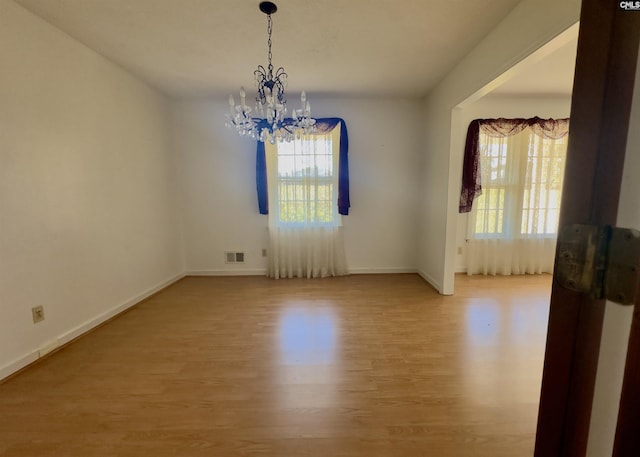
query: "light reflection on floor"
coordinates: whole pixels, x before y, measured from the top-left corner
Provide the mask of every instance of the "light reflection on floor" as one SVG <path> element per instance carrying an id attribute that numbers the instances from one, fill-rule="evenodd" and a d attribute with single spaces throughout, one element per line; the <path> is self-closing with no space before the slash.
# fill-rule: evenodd
<path id="1" fill-rule="evenodd" d="M 501 315 L 496 302 L 492 301 L 488 301 L 480 303 L 475 303 L 468 306 L 466 316 L 466 333 L 470 346 L 489 346 L 497 343 L 497 333 L 500 327 L 500 319 Z"/>
<path id="2" fill-rule="evenodd" d="M 329 309 L 307 309 L 300 307 L 286 308 L 280 319 L 279 328 L 281 363 L 285 365 L 326 365 L 334 363 L 336 350 L 337 324 L 333 312 Z"/>
<path id="3" fill-rule="evenodd" d="M 333 310 L 329 308 L 320 308 L 299 303 L 296 305 L 284 308 L 279 320 L 278 339 L 280 359 L 279 363 L 285 366 L 278 373 L 278 384 L 285 387 L 278 392 L 278 407 L 283 408 L 321 408 L 336 407 L 338 403 L 339 368 L 338 345 L 338 322 Z"/>
<path id="4" fill-rule="evenodd" d="M 469 398 L 476 404 L 490 405 L 509 398 L 516 404 L 524 398 L 535 398 L 541 379 L 544 350 L 544 345 L 532 345 L 531 342 L 543 340 L 546 329 L 545 323 L 548 316 L 548 308 L 537 305 L 538 298 L 530 300 L 515 297 L 509 307 L 492 299 L 473 299 L 466 305 L 463 359 L 464 379 L 465 389 Z"/>

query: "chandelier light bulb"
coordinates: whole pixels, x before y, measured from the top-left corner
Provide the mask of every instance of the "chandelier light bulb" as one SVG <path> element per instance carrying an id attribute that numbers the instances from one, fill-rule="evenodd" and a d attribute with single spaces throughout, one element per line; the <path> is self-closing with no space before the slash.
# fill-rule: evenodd
<path id="1" fill-rule="evenodd" d="M 235 115 L 235 102 L 232 95 L 230 93 L 229 97 L 229 101 L 230 113 L 231 118 L 233 118 Z"/>

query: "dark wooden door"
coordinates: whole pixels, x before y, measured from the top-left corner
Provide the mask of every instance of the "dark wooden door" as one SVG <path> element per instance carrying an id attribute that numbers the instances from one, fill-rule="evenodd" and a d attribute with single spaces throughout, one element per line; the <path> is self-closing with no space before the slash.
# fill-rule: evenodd
<path id="1" fill-rule="evenodd" d="M 626 143 L 640 37 L 640 12 L 624 11 L 617 0 L 583 0 L 572 102 L 570 132 L 560 226 L 575 224 L 616 225 Z M 605 303 L 561 287 L 554 277 L 535 449 L 535 457 L 580 457 L 585 455 L 590 421 Z M 639 456 L 640 452 L 629 454 L 626 449 L 619 456 Z M 620 443 L 626 434 L 620 432 Z M 635 375 L 637 379 L 638 369 L 636 364 Z M 640 410 L 636 405 L 635 414 Z"/>

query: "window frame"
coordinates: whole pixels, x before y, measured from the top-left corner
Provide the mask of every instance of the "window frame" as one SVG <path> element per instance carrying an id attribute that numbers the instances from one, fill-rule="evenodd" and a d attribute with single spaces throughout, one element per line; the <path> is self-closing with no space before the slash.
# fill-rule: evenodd
<path id="1" fill-rule="evenodd" d="M 537 142 L 544 148 L 544 141 L 561 141 L 567 144 L 568 136 L 560 139 L 552 139 L 541 137 L 527 128 L 517 134 L 506 138 L 506 146 L 497 146 L 504 149 L 504 175 L 499 179 L 492 179 L 486 170 L 487 161 L 496 158 L 500 158 L 501 154 L 487 156 L 487 149 L 491 147 L 491 139 L 503 141 L 503 138 L 492 136 L 482 132 L 479 133 L 479 146 L 483 188 L 482 194 L 475 199 L 468 223 L 468 238 L 477 239 L 513 239 L 530 237 L 543 238 L 556 238 L 558 233 L 557 224 L 554 232 L 547 231 L 535 233 L 522 231 L 525 224 L 525 212 L 533 213 L 533 211 L 542 209 L 546 212 L 555 208 L 549 206 L 533 208 L 526 208 L 524 199 L 527 191 L 532 187 L 525 185 L 529 170 L 529 164 L 532 159 L 541 159 L 541 163 L 546 158 L 552 161 L 555 156 L 544 151 L 532 153 L 532 149 Z M 502 212 L 502 227 L 500 231 L 491 232 L 477 231 L 479 212 L 486 214 L 494 208 L 481 208 L 480 204 L 485 203 L 488 193 L 500 189 L 504 190 L 503 206 L 496 209 Z M 564 168 L 566 164 L 566 147 L 560 162 L 560 170 L 555 173 L 559 176 L 558 197 L 558 213 L 562 191 Z M 510 145 L 512 149 L 520 149 L 523 157 L 517 157 L 517 154 L 509 153 Z M 531 222 L 526 224 L 531 227 Z"/>
<path id="2" fill-rule="evenodd" d="M 270 223 L 285 228 L 320 227 L 337 227 L 342 225 L 342 221 L 338 206 L 340 146 L 340 123 L 328 132 L 318 133 L 306 133 L 296 132 L 296 138 L 290 143 L 278 141 L 274 144 L 265 142 L 265 153 L 267 157 L 267 170 L 269 191 L 270 209 L 269 213 Z M 304 141 L 311 138 L 315 141 L 324 141 L 326 137 L 331 143 L 331 175 L 304 175 L 304 171 L 301 176 L 280 176 L 279 172 L 273 172 L 273 167 L 278 168 L 280 157 L 284 155 L 302 156 L 307 155 L 317 156 L 314 149 L 314 154 L 281 154 L 279 146 L 291 147 L 295 148 L 295 142 Z M 331 202 L 330 206 L 332 218 L 325 221 L 311 220 L 307 217 L 303 220 L 283 220 L 282 213 L 281 185 L 284 182 L 294 186 L 299 183 L 302 188 L 313 189 L 317 190 L 321 186 L 330 185 L 330 200 L 321 200 Z M 310 206 L 312 200 L 308 199 L 297 199 Z M 307 180 L 312 179 L 315 183 L 310 185 Z M 302 143 L 299 147 L 303 147 Z"/>

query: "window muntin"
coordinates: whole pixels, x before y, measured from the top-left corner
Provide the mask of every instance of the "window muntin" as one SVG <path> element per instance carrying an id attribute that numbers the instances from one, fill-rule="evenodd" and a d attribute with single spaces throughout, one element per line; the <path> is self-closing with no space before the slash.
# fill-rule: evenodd
<path id="1" fill-rule="evenodd" d="M 567 137 L 560 139 L 548 139 L 532 133 L 526 128 L 522 133 L 508 137 L 491 137 L 483 133 L 480 134 L 480 148 L 483 194 L 476 199 L 474 217 L 471 226 L 472 231 L 471 235 L 476 238 L 507 238 L 529 236 L 555 236 L 557 232 L 566 153 Z"/>
<path id="2" fill-rule="evenodd" d="M 267 164 L 271 169 L 269 173 L 269 193 L 274 192 L 276 208 L 274 208 L 278 224 L 282 226 L 337 226 L 340 222 L 337 205 L 340 126 L 336 126 L 331 132 L 301 135 L 291 142 L 279 142 L 274 145 L 266 143 Z"/>

